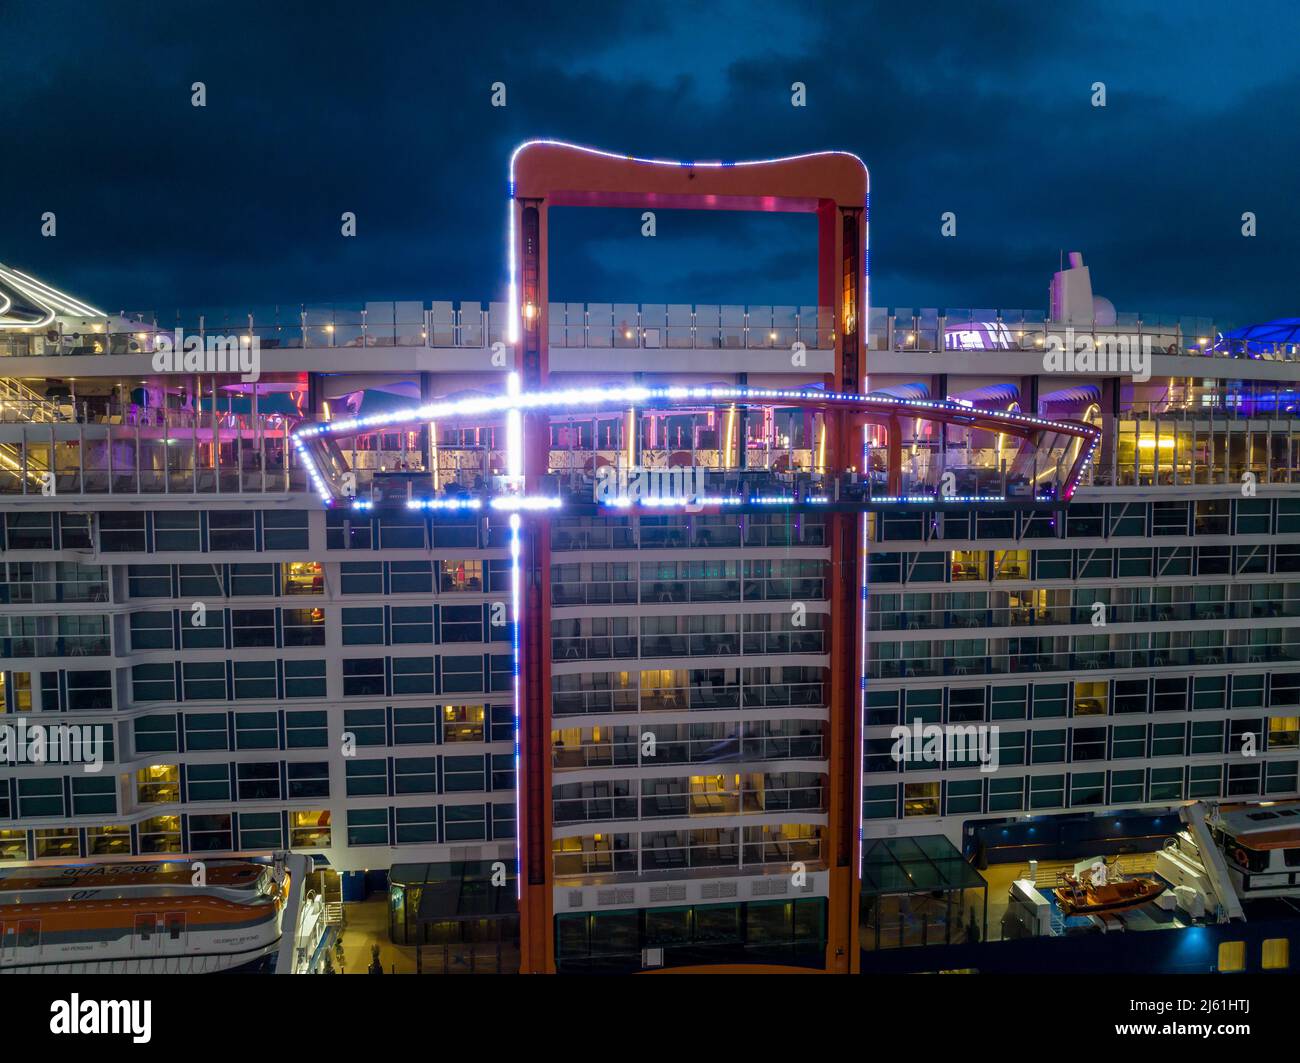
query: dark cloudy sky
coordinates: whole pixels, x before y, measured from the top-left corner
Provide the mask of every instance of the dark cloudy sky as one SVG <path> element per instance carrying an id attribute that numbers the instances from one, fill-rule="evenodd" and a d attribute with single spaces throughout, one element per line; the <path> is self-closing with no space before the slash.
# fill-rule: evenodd
<path id="1" fill-rule="evenodd" d="M 1300 314 L 1296 248 L 1300 245 L 1300 2 L 1213 3 L 1190 0 L 875 2 L 493 2 L 462 3 L 0 0 L 0 261 L 29 270 L 107 309 L 162 309 L 401 298 L 490 300 L 502 296 L 506 165 L 512 145 L 531 136 L 555 136 L 628 153 L 687 158 L 755 158 L 836 146 L 862 155 L 871 170 L 874 305 L 1040 308 L 1060 250 L 1083 249 L 1097 288 L 1123 310 L 1212 314 L 1236 323 Z M 796 302 L 813 299 L 814 231 L 807 217 L 661 212 L 656 238 L 642 238 L 634 212 L 555 212 L 552 297 L 570 300 Z M 358 237 L 341 237 L 339 215 L 357 212 Z M 957 213 L 957 238 L 939 236 L 942 212 Z M 1242 212 L 1256 212 L 1259 236 L 1241 237 Z M 41 238 L 42 212 L 57 213 L 58 236 Z M 193 81 L 207 83 L 207 108 L 190 106 Z M 790 84 L 807 84 L 807 107 L 791 107 Z M 489 106 L 495 81 L 507 85 L 507 107 Z M 1095 81 L 1106 83 L 1107 107 L 1090 106 Z"/>

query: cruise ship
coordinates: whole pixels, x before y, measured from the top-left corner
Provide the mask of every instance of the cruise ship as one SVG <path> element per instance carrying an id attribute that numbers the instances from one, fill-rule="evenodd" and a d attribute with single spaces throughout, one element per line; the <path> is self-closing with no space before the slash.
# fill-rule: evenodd
<path id="1" fill-rule="evenodd" d="M 653 160 L 535 140 L 509 160 L 508 288 L 483 302 L 432 299 L 167 315 L 105 311 L 27 270 L 0 265 L 0 709 L 9 763 L 0 772 L 0 866 L 308 854 L 358 898 L 375 871 L 386 871 L 391 941 L 493 953 L 496 970 L 549 973 L 1030 969 L 1053 961 L 1192 969 L 1286 967 L 1286 936 L 1247 936 L 1204 806 L 1261 806 L 1300 795 L 1300 318 L 1250 325 L 1121 312 L 1097 293 L 1081 253 L 1061 262 L 1039 310 L 875 308 L 870 304 L 869 184 L 862 160 L 838 151 L 750 163 Z M 816 214 L 817 306 L 556 303 L 547 284 L 549 208 L 655 206 Z M 1108 856 L 1140 873 L 1178 843 L 1200 869 L 1126 924 L 1069 925 L 1050 904 L 1052 866 Z M 1151 946 L 1196 926 L 1214 938 L 1208 953 Z M 59 755 L 33 758 L 22 736 L 61 728 Z"/>

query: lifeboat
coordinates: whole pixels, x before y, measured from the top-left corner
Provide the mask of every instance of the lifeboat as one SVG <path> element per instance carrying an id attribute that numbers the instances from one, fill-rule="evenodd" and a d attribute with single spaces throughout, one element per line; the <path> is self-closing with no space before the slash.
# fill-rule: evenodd
<path id="1" fill-rule="evenodd" d="M 167 861 L 0 869 L 0 973 L 74 973 L 79 974 L 164 973 L 170 974 L 213 973 L 268 965 L 281 937 L 281 916 L 289 884 L 268 865 L 236 860 L 206 860 L 198 885 L 190 862 Z"/>
<path id="2" fill-rule="evenodd" d="M 1086 869 L 1076 874 L 1063 874 L 1060 884 L 1053 892 L 1062 913 L 1066 917 L 1116 913 L 1136 908 L 1153 900 L 1167 889 L 1167 885 L 1159 879 L 1139 876 L 1134 878 L 1115 880 L 1106 875 L 1097 875 L 1094 869 Z"/>

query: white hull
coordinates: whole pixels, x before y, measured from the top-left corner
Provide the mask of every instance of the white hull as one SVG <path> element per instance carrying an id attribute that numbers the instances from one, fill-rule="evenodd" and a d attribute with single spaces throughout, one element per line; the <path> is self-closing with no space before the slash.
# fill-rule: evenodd
<path id="1" fill-rule="evenodd" d="M 91 960 L 67 959 L 50 959 L 25 962 L 25 956 L 0 962 L 0 974 L 58 974 L 91 975 L 141 974 L 162 975 L 210 974 L 233 970 L 253 963 L 276 953 L 280 940 L 278 935 L 274 940 L 243 952 L 142 957 L 105 957 Z"/>

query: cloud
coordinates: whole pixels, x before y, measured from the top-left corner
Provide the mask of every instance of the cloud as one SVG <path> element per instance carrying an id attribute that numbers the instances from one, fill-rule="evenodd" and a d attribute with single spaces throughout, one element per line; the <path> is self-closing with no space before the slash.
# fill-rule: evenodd
<path id="1" fill-rule="evenodd" d="M 0 257 L 106 306 L 170 308 L 397 298 L 499 299 L 503 283 L 506 160 L 514 143 L 540 134 L 668 158 L 762 157 L 833 146 L 858 152 L 872 169 L 873 301 L 890 305 L 1040 307 L 1060 250 L 1084 250 L 1098 285 L 1123 310 L 1217 314 L 1240 322 L 1296 312 L 1292 262 L 1300 212 L 1290 191 L 1300 160 L 1300 79 L 1289 56 L 1298 18 L 1284 3 L 1259 3 L 1248 20 L 1211 3 L 1054 5 L 1004 2 L 935 4 L 792 2 L 639 5 L 506 3 L 487 5 L 202 3 L 159 7 L 17 0 L 3 14 L 7 73 L 0 122 L 17 143 L 0 172 Z M 811 248 L 796 226 L 786 236 L 737 215 L 684 214 L 653 250 L 634 239 L 608 239 L 609 218 L 574 230 L 579 244 L 561 272 L 567 298 L 667 300 L 719 301 L 800 302 L 811 283 Z M 1251 209 L 1259 216 L 1259 237 L 1240 237 L 1240 214 Z M 939 236 L 939 214 L 958 214 L 957 239 Z M 41 239 L 40 214 L 56 211 L 59 236 Z M 358 237 L 339 236 L 342 211 L 358 214 Z M 206 82 L 208 107 L 190 107 L 192 82 Z M 1107 83 L 1107 108 L 1089 105 L 1093 81 Z M 491 84 L 506 83 L 508 107 L 490 107 Z M 790 84 L 806 83 L 808 106 L 790 106 Z"/>

